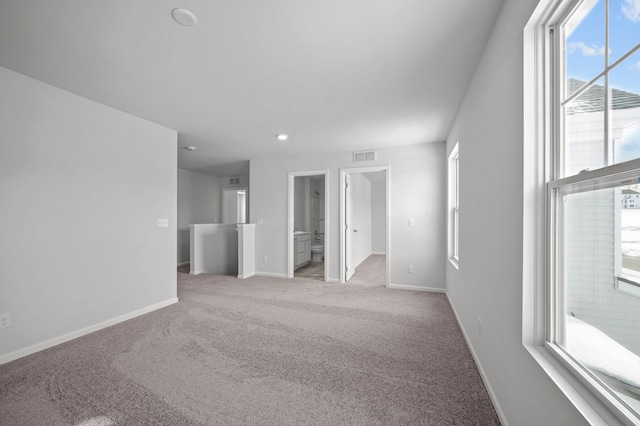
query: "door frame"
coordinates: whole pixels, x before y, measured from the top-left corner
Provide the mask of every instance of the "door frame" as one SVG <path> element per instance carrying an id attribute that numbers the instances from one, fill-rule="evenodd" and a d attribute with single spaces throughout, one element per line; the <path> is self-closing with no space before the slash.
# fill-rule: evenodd
<path id="1" fill-rule="evenodd" d="M 287 218 L 288 222 L 287 227 L 287 277 L 290 278 L 294 277 L 294 191 L 294 185 L 295 177 L 324 176 L 325 182 L 325 188 L 324 201 L 325 207 L 324 238 L 324 281 L 327 282 L 329 280 L 328 275 L 330 260 L 330 232 L 327 231 L 330 229 L 329 204 L 330 195 L 329 170 L 323 170 L 288 172 L 288 209 Z"/>
<path id="2" fill-rule="evenodd" d="M 391 210 L 390 191 L 390 184 L 391 168 L 387 165 L 381 166 L 372 166 L 352 168 L 346 168 L 340 169 L 340 179 L 339 183 L 340 189 L 340 199 L 339 203 L 340 217 L 340 266 L 339 271 L 340 283 L 346 283 L 345 270 L 346 263 L 345 258 L 347 255 L 345 247 L 345 237 L 344 233 L 345 227 L 345 193 L 346 175 L 354 173 L 362 173 L 384 171 L 386 172 L 385 182 L 386 192 L 386 198 L 385 202 L 386 206 L 385 231 L 386 244 L 385 263 L 385 287 L 389 287 L 390 279 L 391 252 L 390 247 L 390 214 Z"/>
<path id="3" fill-rule="evenodd" d="M 344 251 L 345 255 L 342 257 L 344 260 L 344 268 L 343 268 L 345 275 L 344 281 L 347 282 L 355 273 L 355 252 L 353 243 L 355 239 L 355 235 L 352 235 L 357 231 L 355 228 L 355 223 L 349 222 L 354 216 L 353 194 L 353 188 L 349 188 L 352 184 L 353 181 L 351 173 L 345 173 L 345 183 L 341 186 L 344 190 L 344 196 L 340 198 L 344 202 L 343 206 L 345 219 L 344 224 L 341 228 L 341 234 L 344 238 Z M 352 229 L 347 229 L 350 225 Z M 351 265 L 352 270 L 348 269 Z"/>

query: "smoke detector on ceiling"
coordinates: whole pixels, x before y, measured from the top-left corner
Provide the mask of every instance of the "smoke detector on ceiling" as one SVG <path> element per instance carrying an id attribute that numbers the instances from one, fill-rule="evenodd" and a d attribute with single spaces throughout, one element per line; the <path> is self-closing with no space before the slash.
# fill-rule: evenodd
<path id="1" fill-rule="evenodd" d="M 195 15 L 190 11 L 185 9 L 180 8 L 176 8 L 171 11 L 172 18 L 178 23 L 184 26 L 193 26 L 197 23 L 197 19 Z"/>

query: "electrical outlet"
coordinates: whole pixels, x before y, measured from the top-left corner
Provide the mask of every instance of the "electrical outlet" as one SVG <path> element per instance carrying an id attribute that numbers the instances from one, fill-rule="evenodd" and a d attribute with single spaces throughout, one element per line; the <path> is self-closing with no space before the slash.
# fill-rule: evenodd
<path id="1" fill-rule="evenodd" d="M 169 220 L 167 219 L 157 219 L 157 227 L 163 227 L 165 228 L 169 226 Z"/>
<path id="2" fill-rule="evenodd" d="M 262 263 L 267 263 L 268 261 L 268 260 L 267 256 L 263 256 L 262 261 Z"/>
<path id="3" fill-rule="evenodd" d="M 412 273 L 414 272 L 414 268 L 413 265 L 408 265 L 408 273 Z"/>
<path id="4" fill-rule="evenodd" d="M 5 314 L 0 314 L 0 328 L 5 328 L 10 326 L 11 325 L 11 321 L 10 314 L 8 313 L 3 313 Z"/>
<path id="5" fill-rule="evenodd" d="M 411 218 L 409 219 L 408 220 L 408 226 L 410 227 L 414 227 L 415 225 L 415 219 Z"/>

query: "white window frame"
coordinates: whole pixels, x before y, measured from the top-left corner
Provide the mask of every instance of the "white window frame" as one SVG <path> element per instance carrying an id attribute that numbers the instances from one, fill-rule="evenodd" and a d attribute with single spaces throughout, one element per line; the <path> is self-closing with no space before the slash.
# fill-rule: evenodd
<path id="1" fill-rule="evenodd" d="M 602 386 L 574 360 L 549 341 L 555 331 L 555 294 L 549 280 L 554 271 L 553 258 L 552 230 L 553 218 L 551 213 L 548 183 L 554 175 L 554 160 L 561 153 L 550 143 L 559 130 L 555 113 L 559 117 L 553 83 L 558 83 L 561 77 L 549 66 L 555 60 L 552 45 L 553 23 L 560 22 L 566 11 L 578 5 L 581 0 L 541 0 L 524 29 L 523 82 L 524 145 L 523 162 L 523 344 L 536 361 L 589 423 L 607 425 L 631 425 L 640 423 L 621 403 L 602 390 Z M 631 169 L 640 168 L 640 159 L 630 162 L 611 166 L 563 179 L 555 184 L 566 183 L 573 179 L 582 180 L 618 172 L 622 173 Z"/>
<path id="2" fill-rule="evenodd" d="M 459 143 L 456 143 L 448 158 L 448 214 L 447 218 L 448 230 L 448 257 L 451 264 L 457 269 L 459 268 Z"/>

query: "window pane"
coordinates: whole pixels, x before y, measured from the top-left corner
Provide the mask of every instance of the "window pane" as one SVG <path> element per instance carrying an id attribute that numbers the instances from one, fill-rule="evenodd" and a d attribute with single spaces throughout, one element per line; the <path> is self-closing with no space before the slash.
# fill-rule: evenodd
<path id="1" fill-rule="evenodd" d="M 615 393 L 619 398 L 640 413 L 640 296 L 627 291 L 625 286 L 635 287 L 640 285 L 632 279 L 634 274 L 640 271 L 640 209 L 624 207 L 632 204 L 640 206 L 640 187 L 636 185 L 617 186 L 610 188 L 566 194 L 560 210 L 560 261 L 563 280 L 561 295 L 564 301 L 559 313 L 559 343 L 571 356 L 582 364 Z M 633 273 L 622 280 L 622 288 L 618 284 L 624 270 Z"/>
<path id="2" fill-rule="evenodd" d="M 563 26 L 564 31 L 565 69 L 565 83 L 574 78 L 573 84 L 566 84 L 566 94 L 567 98 L 579 88 L 576 82 L 588 82 L 605 69 L 604 59 L 605 41 L 605 15 L 604 0 L 585 0 L 575 11 Z"/>
<path id="3" fill-rule="evenodd" d="M 449 213 L 448 224 L 448 254 L 449 258 L 456 267 L 459 260 L 459 175 L 459 159 L 458 144 L 456 144 L 448 157 L 448 202 Z"/>
<path id="4" fill-rule="evenodd" d="M 459 251 L 459 211 L 456 207 L 453 212 L 453 221 L 454 225 L 453 228 L 453 255 L 454 259 L 458 260 L 459 258 L 458 249 Z"/>
<path id="5" fill-rule="evenodd" d="M 600 79 L 580 95 L 567 104 L 564 109 L 565 118 L 564 125 L 565 130 L 564 147 L 565 164 L 564 171 L 565 176 L 574 175 L 585 169 L 595 169 L 605 166 L 607 156 L 605 150 L 604 109 L 605 99 L 604 80 Z"/>
<path id="6" fill-rule="evenodd" d="M 456 208 L 459 207 L 459 158 L 457 154 L 454 160 L 454 180 L 455 178 L 454 189 L 455 193 L 454 204 Z"/>
<path id="7" fill-rule="evenodd" d="M 640 222 L 640 187 L 636 185 L 621 188 L 620 195 L 621 201 L 620 224 L 620 266 L 617 272 L 617 277 L 622 277 L 627 285 L 623 287 L 629 289 L 630 294 L 635 292 L 629 285 L 637 287 L 640 296 L 640 227 L 637 226 Z"/>
<path id="8" fill-rule="evenodd" d="M 634 159 L 640 158 L 640 50 L 632 55 L 613 69 L 610 73 L 609 80 L 611 104 L 610 111 L 610 139 L 613 143 L 614 149 L 614 164 Z"/>
<path id="9" fill-rule="evenodd" d="M 637 1 L 629 0 L 610 0 L 609 7 L 609 63 L 613 63 L 637 45 L 640 41 L 640 6 Z"/>

